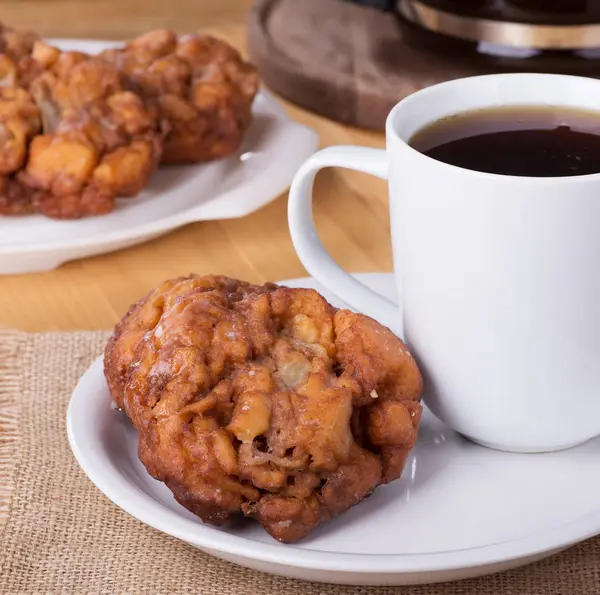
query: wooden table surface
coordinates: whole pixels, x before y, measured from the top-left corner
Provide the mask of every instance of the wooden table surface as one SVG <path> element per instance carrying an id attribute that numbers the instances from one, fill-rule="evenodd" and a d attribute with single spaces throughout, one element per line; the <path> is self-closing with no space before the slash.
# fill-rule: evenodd
<path id="1" fill-rule="evenodd" d="M 298 277 L 306 274 L 293 249 L 286 220 L 287 193 L 258 212 L 241 219 L 191 224 L 153 241 L 128 249 L 66 264 L 53 272 L 15 276 L 0 276 L 0 325 L 32 331 L 89 329 L 106 329 L 114 324 L 130 304 L 163 279 L 189 273 L 218 273 L 254 282 Z M 204 29 L 220 35 L 243 50 L 245 39 L 245 21 L 251 0 L 0 0 L 0 20 L 15 27 L 32 29 L 46 36 L 109 39 L 125 39 L 153 28 L 168 27 L 183 33 L 193 29 Z M 315 218 L 323 243 L 347 271 L 392 271 L 386 186 L 382 181 L 354 172 L 327 169 L 318 176 L 315 188 Z M 383 135 L 352 129 L 304 111 L 290 104 L 285 104 L 291 117 L 316 129 L 324 146 L 335 144 L 356 144 L 383 147 Z"/>

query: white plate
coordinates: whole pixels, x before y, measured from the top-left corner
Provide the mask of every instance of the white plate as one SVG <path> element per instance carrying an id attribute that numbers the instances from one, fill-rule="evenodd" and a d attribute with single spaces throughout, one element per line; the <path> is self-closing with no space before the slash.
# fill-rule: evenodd
<path id="1" fill-rule="evenodd" d="M 151 180 L 149 185 L 137 198 L 120 200 L 116 209 L 111 214 L 74 221 L 57 221 L 38 215 L 15 217 L 0 216 L 0 274 L 21 273 L 52 269 L 69 260 L 112 251 L 146 241 L 191 222 L 239 217 L 247 215 L 270 202 L 287 189 L 297 169 L 316 150 L 318 138 L 313 130 L 290 120 L 279 103 L 265 91 L 261 91 L 254 102 L 254 120 L 239 151 L 231 157 L 211 163 L 191 166 L 173 166 L 160 168 Z M 95 53 L 113 44 L 107 42 L 67 40 L 52 40 L 61 47 Z"/>
<path id="2" fill-rule="evenodd" d="M 218 557 L 249 567 L 275 574 L 316 581 L 371 585 L 398 585 L 439 582 L 477 576 L 517 567 L 544 557 L 600 533 L 600 438 L 570 451 L 540 455 L 520 455 L 489 450 L 466 441 L 425 411 L 419 438 L 401 480 L 376 490 L 370 498 L 316 530 L 310 537 L 295 546 L 276 543 L 255 522 L 237 523 L 221 529 L 206 525 L 174 501 L 169 489 L 149 476 L 137 458 L 137 435 L 123 413 L 113 409 L 99 359 L 90 367 L 75 390 L 67 413 L 69 440 L 75 456 L 93 483 L 118 506 L 143 522 Z M 357 277 L 388 297 L 396 295 L 392 275 L 376 274 Z M 312 279 L 299 279 L 282 283 L 321 289 Z M 323 291 L 333 303 L 342 304 Z"/>

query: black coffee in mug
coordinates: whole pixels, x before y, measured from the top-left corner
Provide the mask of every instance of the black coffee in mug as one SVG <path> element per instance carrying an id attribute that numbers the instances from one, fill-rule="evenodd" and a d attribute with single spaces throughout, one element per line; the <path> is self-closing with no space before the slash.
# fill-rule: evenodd
<path id="1" fill-rule="evenodd" d="M 416 133 L 410 141 L 410 145 L 420 152 L 436 160 L 466 169 L 495 174 L 535 177 L 554 177 L 577 176 L 600 173 L 600 112 L 543 106 L 523 106 L 477 110 L 445 118 L 427 126 Z"/>

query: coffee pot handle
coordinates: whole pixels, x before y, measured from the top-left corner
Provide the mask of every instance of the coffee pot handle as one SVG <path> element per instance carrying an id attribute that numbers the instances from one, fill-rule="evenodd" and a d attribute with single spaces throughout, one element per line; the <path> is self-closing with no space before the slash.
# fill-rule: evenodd
<path id="1" fill-rule="evenodd" d="M 317 152 L 303 164 L 296 174 L 290 190 L 288 208 L 288 218 L 292 240 L 298 255 L 308 272 L 325 287 L 355 309 L 377 320 L 401 335 L 399 309 L 395 304 L 368 288 L 342 269 L 327 252 L 318 236 L 313 219 L 312 200 L 314 180 L 318 171 L 326 167 L 341 167 L 367 173 L 387 180 L 389 163 L 385 150 L 351 146 L 333 146 Z"/>

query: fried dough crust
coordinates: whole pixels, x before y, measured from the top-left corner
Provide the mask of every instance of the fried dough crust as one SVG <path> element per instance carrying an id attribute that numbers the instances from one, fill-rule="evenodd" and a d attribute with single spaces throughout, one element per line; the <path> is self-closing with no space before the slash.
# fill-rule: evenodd
<path id="1" fill-rule="evenodd" d="M 314 290 L 250 285 L 222 277 L 191 277 L 166 282 L 133 307 L 118 326 L 105 351 L 105 374 L 114 399 L 125 410 L 139 434 L 139 457 L 152 476 L 166 483 L 180 503 L 207 522 L 221 524 L 239 512 L 257 520 L 277 540 L 290 543 L 305 537 L 314 527 L 358 503 L 379 485 L 397 479 L 416 440 L 421 411 L 422 380 L 416 363 L 403 344 L 392 332 L 366 316 L 334 308 Z"/>

